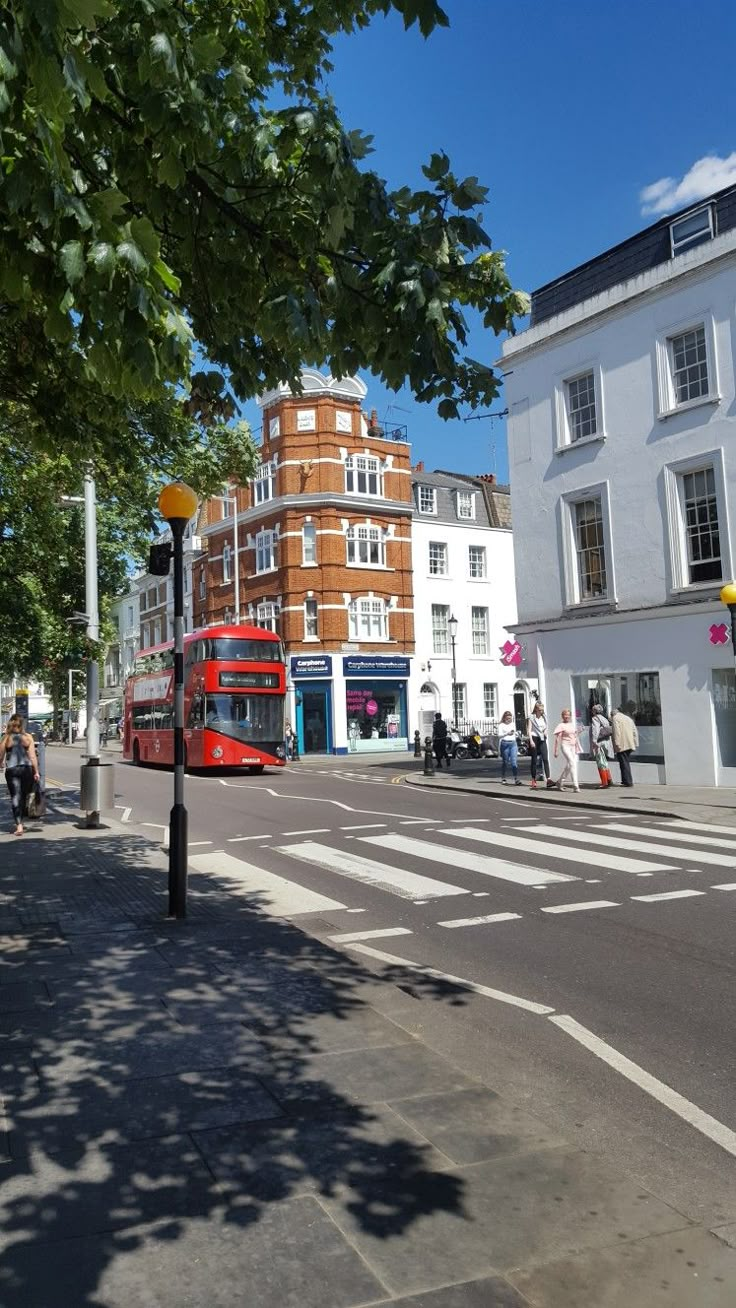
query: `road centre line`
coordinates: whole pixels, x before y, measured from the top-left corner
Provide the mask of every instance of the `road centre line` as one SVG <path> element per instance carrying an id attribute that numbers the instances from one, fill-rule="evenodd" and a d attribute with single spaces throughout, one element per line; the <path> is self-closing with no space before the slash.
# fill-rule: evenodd
<path id="1" fill-rule="evenodd" d="M 552 1015 L 547 1019 L 565 1032 L 597 1057 L 708 1138 L 716 1143 L 732 1156 L 736 1156 L 736 1133 L 693 1104 L 669 1086 L 656 1078 L 608 1044 L 568 1015 Z"/>
<path id="2" fill-rule="evenodd" d="M 366 823 L 362 824 L 357 824 L 345 826 L 341 826 L 339 830 L 347 831 L 354 830 L 384 828 L 389 824 L 386 823 Z"/>
<path id="3" fill-rule="evenodd" d="M 256 789 L 261 794 L 277 799 L 310 803 L 325 803 L 336 807 L 346 812 L 371 816 L 395 818 L 399 820 L 406 819 L 407 814 L 388 811 L 357 808 L 341 801 L 323 796 L 309 795 L 286 794 L 269 787 L 260 786 L 255 783 L 244 783 L 232 782 L 222 778 L 218 778 L 219 784 L 226 787 L 240 789 Z M 436 819 L 416 818 L 417 822 L 433 821 Z"/>
<path id="4" fill-rule="evenodd" d="M 287 831 L 280 833 L 283 836 L 296 836 L 329 833 L 331 829 L 327 828 L 317 828 L 315 829 L 310 829 Z"/>
<path id="5" fill-rule="evenodd" d="M 659 870 L 661 865 L 647 861 L 603 853 L 591 853 L 572 845 L 546 843 L 519 835 L 502 832 L 477 831 L 472 827 L 443 829 L 441 833 L 469 840 L 504 846 L 513 851 L 526 852 L 573 862 L 581 863 L 624 872 Z M 538 826 L 524 831 L 533 834 L 546 834 L 557 837 L 557 829 Z M 593 837 L 595 843 L 599 842 L 610 848 L 611 842 L 604 837 Z M 575 839 L 587 839 L 588 837 L 575 831 L 568 833 Z M 549 878 L 535 876 L 528 884 L 535 884 Z"/>
<path id="6" fill-rule="evenodd" d="M 646 895 L 632 896 L 631 899 L 642 902 L 650 902 L 686 898 L 705 895 L 704 891 L 689 889 L 683 889 L 675 891 L 656 893 Z"/>
<path id="7" fill-rule="evenodd" d="M 542 907 L 540 912 L 557 914 L 604 908 L 607 907 L 620 906 L 619 902 L 599 900 L 601 901 L 585 901 L 576 903 Z"/>
<path id="8" fill-rule="evenodd" d="M 369 945 L 359 943 L 351 946 L 351 950 L 388 964 L 408 969 L 429 977 L 450 982 L 479 995 L 499 1001 L 535 1014 L 544 1016 L 555 1013 L 553 1008 L 457 976 L 425 965 L 378 950 Z"/>
<path id="9" fill-rule="evenodd" d="M 698 834 L 690 834 L 680 831 L 674 837 L 671 831 L 624 823 L 592 823 L 598 829 L 638 835 L 660 839 L 673 839 L 683 843 L 727 849 L 736 854 L 736 844 L 734 839 L 729 840 L 722 838 Z"/>
<path id="10" fill-rule="evenodd" d="M 643 840 L 633 840 L 617 837 L 614 843 L 612 837 L 576 829 L 568 833 L 572 838 L 580 842 L 610 849 L 613 848 L 645 854 L 654 854 L 660 857 L 673 857 L 683 860 L 698 856 L 700 863 L 709 863 L 724 867 L 736 868 L 736 857 L 729 858 L 719 852 L 697 849 L 683 848 L 676 845 L 661 845 Z M 544 835 L 557 835 L 556 829 L 542 824 L 529 829 L 529 834 Z M 634 870 L 658 870 L 658 865 L 649 862 Z M 611 866 L 602 860 L 611 856 L 594 855 L 603 866 Z M 565 855 L 571 857 L 566 848 Z M 581 853 L 578 849 L 577 856 Z"/>
<path id="11" fill-rule="evenodd" d="M 361 932 L 341 933 L 326 937 L 330 942 L 335 943 L 349 944 L 355 942 L 366 940 L 403 935 L 414 934 L 409 928 L 390 928 L 369 930 Z"/>
<path id="12" fill-rule="evenodd" d="M 444 928 L 453 929 L 485 924 L 492 924 L 494 923 L 520 919 L 522 915 L 512 912 L 498 913 L 475 917 L 447 920 L 438 922 L 437 925 Z"/>

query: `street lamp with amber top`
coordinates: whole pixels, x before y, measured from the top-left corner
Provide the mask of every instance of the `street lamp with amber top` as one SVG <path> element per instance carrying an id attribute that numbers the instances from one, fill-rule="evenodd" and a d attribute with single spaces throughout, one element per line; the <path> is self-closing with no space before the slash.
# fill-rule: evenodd
<path id="1" fill-rule="evenodd" d="M 165 486 L 160 493 L 158 502 L 161 515 L 168 523 L 172 533 L 174 572 L 174 802 L 170 815 L 169 848 L 169 916 L 181 919 L 186 918 L 188 833 L 188 817 L 184 802 L 184 781 L 185 761 L 184 738 L 184 596 L 183 573 L 183 539 L 187 524 L 195 512 L 198 504 L 196 493 L 182 481 Z"/>

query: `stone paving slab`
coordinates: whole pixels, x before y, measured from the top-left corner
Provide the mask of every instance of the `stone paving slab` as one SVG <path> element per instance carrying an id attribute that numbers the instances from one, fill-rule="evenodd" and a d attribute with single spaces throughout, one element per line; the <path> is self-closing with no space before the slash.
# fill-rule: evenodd
<path id="1" fill-rule="evenodd" d="M 331 1099 L 368 1104 L 391 1100 L 397 1100 L 431 1091 L 450 1091 L 470 1088 L 478 1084 L 458 1071 L 449 1063 L 418 1042 L 408 1044 L 312 1056 L 301 1060 L 298 1079 L 288 1073 L 289 1056 L 282 1071 L 276 1059 L 276 1072 L 263 1074 L 264 1083 L 277 1100 L 291 1111 L 298 1111 L 300 1105 L 318 1102 L 326 1105 Z"/>
<path id="2" fill-rule="evenodd" d="M 31 1162 L 14 1160 L 3 1167 L 0 1195 L 0 1260 L 13 1264 L 18 1240 L 30 1240 L 36 1247 L 36 1258 L 41 1257 L 38 1247 L 49 1242 L 128 1227 L 149 1221 L 208 1212 L 217 1200 L 211 1174 L 190 1141 L 183 1138 L 141 1143 L 110 1150 L 88 1148 L 48 1159 L 37 1154 Z M 73 1297 L 69 1304 L 81 1302 Z"/>
<path id="3" fill-rule="evenodd" d="M 680 1214 L 598 1159 L 569 1148 L 483 1162 L 451 1173 L 458 1183 L 458 1205 L 454 1211 L 439 1210 L 433 1205 L 430 1181 L 425 1194 L 414 1196 L 414 1220 L 400 1229 L 377 1213 L 374 1229 L 367 1228 L 361 1212 L 337 1198 L 325 1197 L 325 1206 L 369 1263 L 396 1294 L 408 1294 L 450 1283 L 575 1254 L 689 1226 Z M 585 1308 L 600 1308 L 594 1297 Z"/>
<path id="4" fill-rule="evenodd" d="M 502 1099 L 492 1091 L 480 1088 L 402 1101 L 395 1105 L 396 1111 L 457 1164 L 476 1163 L 502 1155 L 532 1152 L 537 1149 L 558 1147 L 567 1144 L 563 1137 L 545 1127 L 543 1123 L 525 1110 Z"/>
<path id="5" fill-rule="evenodd" d="M 158 1032 L 146 1032 L 138 1036 L 109 1041 L 76 1037 L 70 1044 L 62 1036 L 57 1040 L 40 1037 L 32 1046 L 33 1060 L 42 1081 L 51 1085 L 86 1078 L 92 1074 L 110 1081 L 123 1081 L 211 1068 L 240 1066 L 259 1067 L 264 1063 L 262 1046 L 246 1029 L 201 1031 L 178 1028 L 172 1024 Z"/>
<path id="6" fill-rule="evenodd" d="M 19 982 L 7 982 L 0 985 L 0 1014 L 11 1013 L 26 1010 L 31 1010 L 50 1003 L 50 994 L 45 982 L 31 980 Z"/>
<path id="7" fill-rule="evenodd" d="M 539 1308 L 628 1308 L 732 1308 L 736 1300 L 736 1256 L 701 1227 L 690 1230 L 622 1244 L 616 1247 L 592 1251 L 554 1261 L 536 1270 L 509 1272 L 509 1280 Z"/>
<path id="8" fill-rule="evenodd" d="M 387 1292 L 313 1197 L 287 1200 L 258 1214 L 213 1212 L 205 1219 L 186 1219 L 130 1229 L 116 1235 L 17 1247 L 0 1266 L 0 1301 L 4 1308 L 70 1308 L 89 1303 L 110 1308 L 275 1308 L 349 1308 L 385 1302 Z"/>
<path id="9" fill-rule="evenodd" d="M 422 1293 L 418 1295 L 391 1301 L 393 1308 L 528 1308 L 529 1301 L 503 1279 L 495 1276 Z M 589 1308 L 593 1308 L 592 1301 Z"/>

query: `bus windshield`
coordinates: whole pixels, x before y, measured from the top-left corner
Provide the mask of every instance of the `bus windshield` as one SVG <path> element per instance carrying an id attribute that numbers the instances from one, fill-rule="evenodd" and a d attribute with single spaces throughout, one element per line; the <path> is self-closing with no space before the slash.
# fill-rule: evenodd
<path id="1" fill-rule="evenodd" d="M 284 734 L 284 698 L 280 695 L 265 695 L 227 694 L 207 694 L 206 701 L 205 726 L 242 741 L 255 742 L 281 742 Z"/>
<path id="2" fill-rule="evenodd" d="M 283 661 L 283 648 L 280 640 L 266 641 L 237 638 L 215 638 L 210 643 L 212 648 L 209 658 L 225 661 L 251 661 L 258 662 Z"/>

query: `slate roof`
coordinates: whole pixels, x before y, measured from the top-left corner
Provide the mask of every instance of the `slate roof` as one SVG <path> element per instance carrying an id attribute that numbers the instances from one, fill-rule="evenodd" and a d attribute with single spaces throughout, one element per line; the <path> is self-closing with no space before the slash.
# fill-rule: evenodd
<path id="1" fill-rule="evenodd" d="M 510 489 L 509 485 L 501 485 L 485 477 L 477 477 L 443 470 L 427 471 L 414 469 L 412 473 L 412 490 L 416 512 L 422 519 L 453 524 L 460 522 L 476 526 L 510 530 L 512 525 L 511 516 Z M 475 491 L 475 516 L 472 524 L 468 520 L 458 518 L 456 507 L 456 491 Z M 419 514 L 419 486 L 428 486 L 436 489 L 436 514 Z"/>

